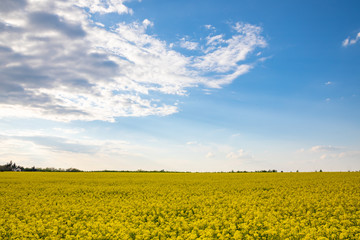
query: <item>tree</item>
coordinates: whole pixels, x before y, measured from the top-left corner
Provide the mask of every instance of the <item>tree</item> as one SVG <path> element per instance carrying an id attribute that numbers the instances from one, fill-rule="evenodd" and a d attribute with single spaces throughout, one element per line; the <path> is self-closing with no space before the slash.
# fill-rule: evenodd
<path id="1" fill-rule="evenodd" d="M 16 168 L 16 164 L 11 161 L 10 162 L 4 165 L 0 165 L 0 171 L 12 171 Z"/>

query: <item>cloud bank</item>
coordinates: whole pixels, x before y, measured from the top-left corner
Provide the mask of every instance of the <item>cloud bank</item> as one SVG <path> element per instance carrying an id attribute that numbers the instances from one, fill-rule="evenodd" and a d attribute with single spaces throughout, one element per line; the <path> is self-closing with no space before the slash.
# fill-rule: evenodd
<path id="1" fill-rule="evenodd" d="M 262 36 L 260 27 L 243 23 L 237 23 L 232 27 L 233 35 L 226 38 L 223 34 L 215 34 L 215 28 L 211 25 L 212 33 L 205 38 L 206 42 L 186 41 L 184 37 L 180 44 L 183 48 L 198 52 L 193 55 L 186 55 L 170 47 L 173 43 L 168 43 L 147 33 L 147 29 L 153 27 L 154 23 L 146 19 L 136 22 L 120 22 L 113 26 L 108 26 L 92 21 L 93 14 L 132 14 L 133 10 L 124 5 L 124 1 L 94 1 L 4 0 L 0 8 L 0 117 L 33 117 L 61 121 L 86 120 L 115 121 L 116 117 L 129 116 L 169 115 L 178 112 L 177 103 L 169 96 L 181 96 L 187 94 L 187 89 L 196 87 L 219 88 L 230 83 L 253 67 L 253 63 L 246 62 L 247 58 L 257 48 L 266 47 L 266 42 Z"/>

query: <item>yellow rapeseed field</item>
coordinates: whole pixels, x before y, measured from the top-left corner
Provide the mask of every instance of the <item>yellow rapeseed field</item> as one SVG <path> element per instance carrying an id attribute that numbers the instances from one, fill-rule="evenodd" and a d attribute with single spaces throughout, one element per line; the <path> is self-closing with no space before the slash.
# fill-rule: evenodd
<path id="1" fill-rule="evenodd" d="M 186 173 L 79 173 L 1 172 L 0 177 L 0 239 L 360 239 L 360 172 L 347 173 Z"/>

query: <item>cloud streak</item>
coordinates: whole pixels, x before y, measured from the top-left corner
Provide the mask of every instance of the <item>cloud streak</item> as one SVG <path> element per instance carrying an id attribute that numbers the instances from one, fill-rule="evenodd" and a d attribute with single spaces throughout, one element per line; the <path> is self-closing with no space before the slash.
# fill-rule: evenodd
<path id="1" fill-rule="evenodd" d="M 313 152 L 329 152 L 341 150 L 341 148 L 339 147 L 328 145 L 329 146 L 322 145 L 319 145 L 311 147 L 310 151 Z"/>
<path id="2" fill-rule="evenodd" d="M 186 55 L 169 47 L 169 43 L 147 33 L 147 29 L 155 25 L 147 19 L 140 22 L 123 22 L 105 28 L 103 23 L 92 22 L 91 14 L 132 14 L 133 10 L 125 6 L 123 1 L 83 1 L 45 1 L 25 0 L 10 1 L 6 0 L 6 4 L 0 7 L 0 93 L 0 117 L 31 117 L 62 121 L 82 120 L 87 121 L 98 120 L 114 122 L 117 117 L 130 116 L 169 115 L 178 112 L 178 107 L 172 96 L 187 95 L 187 89 L 196 87 L 221 88 L 224 84 L 229 84 L 241 75 L 247 73 L 254 65 L 246 61 L 248 56 L 257 48 L 266 47 L 266 42 L 261 35 L 261 27 L 237 22 L 233 27 L 234 34 L 227 38 L 222 34 L 206 36 L 206 43 L 182 40 L 182 47 L 198 52 L 194 55 Z"/>

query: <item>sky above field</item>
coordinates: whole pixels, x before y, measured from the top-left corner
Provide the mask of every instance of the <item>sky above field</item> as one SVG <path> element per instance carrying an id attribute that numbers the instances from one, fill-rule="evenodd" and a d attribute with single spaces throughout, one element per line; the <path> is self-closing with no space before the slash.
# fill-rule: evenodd
<path id="1" fill-rule="evenodd" d="M 262 0 L 188 0 L 176 1 L 154 0 L 133 1 L 129 0 L 2 0 L 0 6 L 0 165 L 12 161 L 24 166 L 67 168 L 73 167 L 85 170 L 133 170 L 216 171 L 276 169 L 280 171 L 337 171 L 360 170 L 360 2 L 356 0 L 341 1 L 331 0 L 272 1 Z"/>

